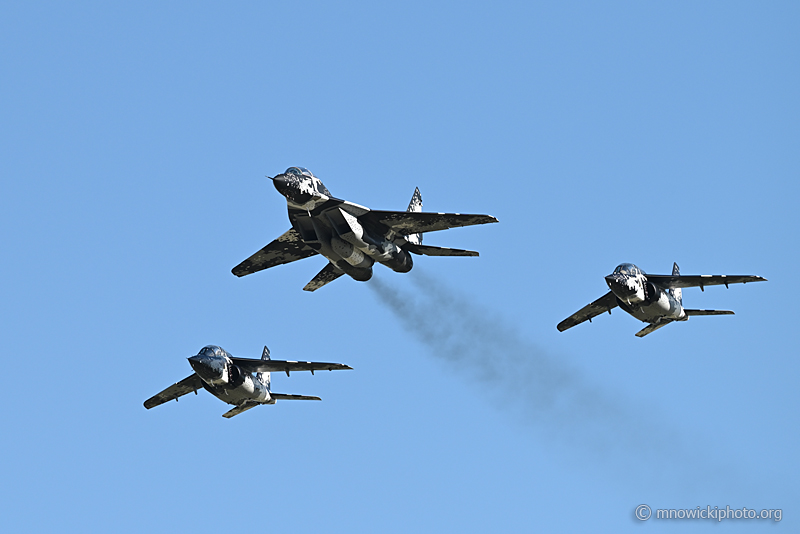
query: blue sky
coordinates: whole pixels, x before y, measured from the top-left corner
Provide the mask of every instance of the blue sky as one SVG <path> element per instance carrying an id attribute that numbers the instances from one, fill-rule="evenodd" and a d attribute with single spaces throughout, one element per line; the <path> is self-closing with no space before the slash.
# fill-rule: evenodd
<path id="1" fill-rule="evenodd" d="M 13 531 L 213 531 L 252 528 L 282 532 L 593 532 L 706 530 L 710 523 L 635 521 L 632 510 L 642 502 L 655 508 L 783 508 L 782 529 L 794 529 L 799 499 L 796 285 L 800 147 L 798 8 L 795 3 L 673 2 L 669 6 L 628 2 L 478 3 L 194 3 L 52 3 L 4 5 L 0 10 L 0 150 L 2 244 L 3 436 L 0 452 L 0 516 Z M 237 280 L 229 269 L 289 228 L 284 200 L 265 178 L 294 165 L 309 167 L 335 195 L 375 209 L 404 209 L 417 185 L 427 210 L 493 214 L 501 223 L 428 235 L 425 244 L 480 250 L 481 258 L 417 258 L 414 271 L 403 276 L 377 265 L 373 282 L 338 281 L 311 295 L 300 290 L 325 263 L 318 257 Z M 225 421 L 226 406 L 205 392 L 147 411 L 142 401 L 191 372 L 185 358 L 214 343 L 239 357 L 257 357 L 266 343 L 275 358 L 344 362 L 354 371 L 273 377 L 274 391 L 322 396 L 323 403 L 280 402 Z M 633 262 L 649 273 L 668 273 L 676 260 L 685 274 L 758 274 L 769 283 L 683 291 L 687 307 L 735 309 L 733 317 L 698 317 L 637 340 L 641 324 L 620 311 L 560 334 L 554 325 L 607 290 L 602 277 L 622 262 Z M 727 521 L 724 531 L 752 531 L 765 526 Z M 391 305 L 392 297 L 408 304 L 405 315 Z"/>

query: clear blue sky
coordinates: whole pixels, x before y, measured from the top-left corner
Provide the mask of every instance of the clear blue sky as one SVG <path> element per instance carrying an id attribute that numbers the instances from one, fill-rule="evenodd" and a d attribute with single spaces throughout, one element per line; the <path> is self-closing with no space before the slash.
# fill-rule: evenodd
<path id="1" fill-rule="evenodd" d="M 15 3 L 0 7 L 0 193 L 3 363 L 0 516 L 6 531 L 220 532 L 231 528 L 279 532 L 606 532 L 708 530 L 708 523 L 635 521 L 635 506 L 783 508 L 782 531 L 797 530 L 799 522 L 797 283 L 800 176 L 800 10 L 796 2 L 548 2 L 273 3 L 143 2 L 127 6 L 85 2 Z M 480 250 L 481 258 L 417 258 L 414 271 L 402 276 L 380 266 L 367 285 L 343 278 L 311 295 L 300 290 L 325 263 L 320 257 L 238 279 L 229 270 L 289 227 L 284 200 L 265 178 L 294 165 L 309 167 L 335 195 L 377 209 L 404 209 L 418 185 L 427 210 L 493 214 L 501 223 L 427 235 L 427 244 Z M 186 359 L 207 343 L 220 345 L 236 356 L 257 357 L 266 343 L 275 358 L 345 362 L 354 371 L 273 377 L 274 391 L 322 396 L 323 403 L 282 402 L 224 420 L 225 405 L 205 392 L 147 411 L 141 402 L 191 372 Z M 559 334 L 554 325 L 607 290 L 602 278 L 621 262 L 633 262 L 649 273 L 668 273 L 676 260 L 685 274 L 758 274 L 769 283 L 684 290 L 687 307 L 735 309 L 735 317 L 697 317 L 637 340 L 641 324 L 620 311 Z M 725 532 L 752 532 L 765 527 L 728 520 Z M 406 315 L 396 313 L 387 295 L 409 302 Z"/>

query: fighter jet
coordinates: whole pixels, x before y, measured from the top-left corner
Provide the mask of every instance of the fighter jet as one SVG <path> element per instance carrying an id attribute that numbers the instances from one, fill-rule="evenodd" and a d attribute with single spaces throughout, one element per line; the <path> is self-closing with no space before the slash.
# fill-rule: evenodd
<path id="1" fill-rule="evenodd" d="M 194 371 L 192 375 L 169 387 L 144 402 L 144 407 L 149 409 L 192 392 L 196 393 L 202 387 L 221 400 L 236 407 L 222 415 L 226 418 L 230 418 L 254 407 L 265 404 L 275 404 L 277 400 L 322 400 L 318 397 L 311 396 L 275 393 L 270 390 L 270 372 L 284 371 L 289 376 L 291 371 L 309 371 L 313 374 L 315 370 L 343 370 L 352 368 L 344 364 L 330 363 L 271 360 L 268 348 L 264 347 L 261 359 L 236 358 L 218 346 L 210 345 L 205 347 L 195 356 L 188 358 L 190 364 Z"/>
<path id="2" fill-rule="evenodd" d="M 421 195 L 417 187 L 406 211 L 377 211 L 334 197 L 316 176 L 307 169 L 300 167 L 290 167 L 284 173 L 272 178 L 274 186 L 287 200 L 289 218 L 292 228 L 232 269 L 233 274 L 240 277 L 265 269 L 320 254 L 328 260 L 328 264 L 302 289 L 314 291 L 345 274 L 358 281 L 368 281 L 372 275 L 372 267 L 377 261 L 397 272 L 409 272 L 413 265 L 411 254 L 434 256 L 479 256 L 478 252 L 473 251 L 422 245 L 422 233 L 457 227 L 498 222 L 493 216 L 449 213 L 423 213 Z"/>
<path id="3" fill-rule="evenodd" d="M 686 321 L 692 316 L 715 315 L 733 315 L 734 311 L 718 310 L 685 309 L 682 304 L 682 288 L 699 287 L 704 291 L 704 286 L 719 285 L 765 281 L 763 277 L 746 275 L 680 275 L 678 264 L 674 263 L 672 275 L 648 275 L 632 263 L 623 263 L 616 268 L 612 274 L 605 277 L 606 283 L 610 289 L 608 293 L 580 310 L 557 325 L 558 331 L 563 331 L 592 318 L 606 311 L 610 314 L 612 309 L 618 306 L 632 316 L 649 325 L 634 335 L 641 338 L 674 321 Z"/>

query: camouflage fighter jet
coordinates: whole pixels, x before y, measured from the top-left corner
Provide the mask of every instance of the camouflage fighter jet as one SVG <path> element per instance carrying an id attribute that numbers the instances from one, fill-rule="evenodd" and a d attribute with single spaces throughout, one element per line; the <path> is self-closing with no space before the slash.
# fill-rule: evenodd
<path id="1" fill-rule="evenodd" d="M 720 285 L 765 281 L 763 277 L 746 275 L 680 275 L 678 264 L 674 263 L 672 275 L 648 275 L 633 264 L 623 263 L 616 268 L 612 274 L 605 277 L 606 283 L 610 289 L 608 293 L 580 310 L 557 325 L 558 331 L 563 331 L 592 318 L 606 311 L 610 314 L 612 309 L 618 306 L 634 317 L 649 325 L 634 335 L 642 337 L 674 321 L 686 321 L 691 316 L 714 315 L 733 315 L 734 311 L 722 310 L 685 309 L 682 304 L 682 288 L 699 287 L 703 290 L 705 286 Z"/>
<path id="2" fill-rule="evenodd" d="M 197 390 L 203 388 L 221 400 L 236 407 L 222 415 L 226 418 L 230 418 L 256 406 L 267 404 L 275 404 L 277 400 L 322 400 L 318 397 L 311 396 L 275 393 L 270 390 L 270 372 L 286 372 L 287 376 L 293 371 L 309 371 L 313 374 L 315 370 L 343 370 L 352 368 L 344 364 L 330 363 L 271 360 L 268 348 L 264 347 L 261 359 L 236 358 L 220 347 L 211 345 L 205 347 L 195 356 L 187 358 L 195 373 L 162 391 L 144 402 L 144 407 L 149 409 L 192 392 L 197 394 Z"/>
<path id="3" fill-rule="evenodd" d="M 328 264 L 302 289 L 312 292 L 345 274 L 359 281 L 368 281 L 372 275 L 372 267 L 376 261 L 401 274 L 410 271 L 413 265 L 411 254 L 434 256 L 478 256 L 479 252 L 422 245 L 422 233 L 457 227 L 498 222 L 496 218 L 486 215 L 421 212 L 422 201 L 419 189 L 415 190 L 407 211 L 377 211 L 334 197 L 318 178 L 305 168 L 291 167 L 284 173 L 272 178 L 274 186 L 287 200 L 289 218 L 292 228 L 232 269 L 233 274 L 240 277 L 265 269 L 320 254 L 328 260 Z"/>

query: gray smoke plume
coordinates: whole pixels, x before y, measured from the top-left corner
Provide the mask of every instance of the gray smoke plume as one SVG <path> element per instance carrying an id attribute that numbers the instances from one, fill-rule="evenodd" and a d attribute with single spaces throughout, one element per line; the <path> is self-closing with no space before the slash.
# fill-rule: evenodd
<path id="1" fill-rule="evenodd" d="M 646 422 L 653 417 L 641 407 L 637 410 L 611 393 L 591 384 L 576 370 L 546 354 L 544 350 L 522 337 L 518 328 L 461 297 L 435 280 L 415 271 L 409 277 L 418 290 L 402 293 L 376 278 L 367 284 L 388 308 L 419 341 L 430 348 L 430 356 L 447 361 L 449 367 L 480 383 L 482 395 L 486 395 L 500 410 L 512 410 L 523 422 L 532 424 L 540 436 L 589 454 L 589 460 L 614 457 L 643 476 L 665 475 L 669 478 L 697 478 L 698 454 L 687 454 L 676 435 L 662 426 L 654 427 Z"/>

